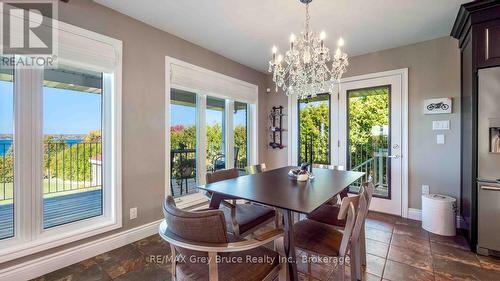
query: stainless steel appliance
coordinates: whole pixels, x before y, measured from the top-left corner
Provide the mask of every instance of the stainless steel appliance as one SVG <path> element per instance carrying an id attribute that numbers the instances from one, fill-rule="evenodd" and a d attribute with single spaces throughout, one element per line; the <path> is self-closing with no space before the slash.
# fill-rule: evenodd
<path id="1" fill-rule="evenodd" d="M 481 254 L 500 254 L 500 144 L 500 67 L 479 70 L 478 74 L 478 174 L 478 242 L 477 251 Z"/>

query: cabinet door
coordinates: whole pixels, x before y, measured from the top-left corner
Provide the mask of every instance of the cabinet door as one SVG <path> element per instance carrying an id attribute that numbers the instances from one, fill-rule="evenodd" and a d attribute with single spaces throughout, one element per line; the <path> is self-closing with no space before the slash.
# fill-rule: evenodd
<path id="1" fill-rule="evenodd" d="M 495 21 L 487 22 L 476 26 L 477 41 L 477 67 L 479 68 L 496 66 L 500 66 L 500 19 Z"/>

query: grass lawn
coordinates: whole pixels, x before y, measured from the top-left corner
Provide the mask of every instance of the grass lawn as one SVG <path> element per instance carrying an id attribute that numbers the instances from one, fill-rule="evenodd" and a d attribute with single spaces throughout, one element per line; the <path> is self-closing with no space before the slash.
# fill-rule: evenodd
<path id="1" fill-rule="evenodd" d="M 84 187 L 90 185 L 89 183 L 79 182 L 72 182 L 66 181 L 64 182 L 60 179 L 51 179 L 50 181 L 47 179 L 43 179 L 44 198 L 47 198 L 88 191 L 95 190 L 102 188 L 100 186 L 94 187 Z M 13 194 L 13 183 L 0 183 L 0 205 L 10 204 L 14 201 L 12 200 Z M 5 190 L 5 196 L 3 195 Z M 6 200 L 5 198 L 10 198 Z"/>

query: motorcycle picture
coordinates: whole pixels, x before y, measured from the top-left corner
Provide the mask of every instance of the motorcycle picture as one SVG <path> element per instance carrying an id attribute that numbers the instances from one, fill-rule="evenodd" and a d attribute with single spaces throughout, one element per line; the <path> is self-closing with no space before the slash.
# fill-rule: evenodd
<path id="1" fill-rule="evenodd" d="M 427 108 L 430 112 L 431 111 L 438 109 L 447 110 L 449 109 L 449 105 L 442 102 L 438 102 L 440 103 L 432 103 L 427 106 Z"/>

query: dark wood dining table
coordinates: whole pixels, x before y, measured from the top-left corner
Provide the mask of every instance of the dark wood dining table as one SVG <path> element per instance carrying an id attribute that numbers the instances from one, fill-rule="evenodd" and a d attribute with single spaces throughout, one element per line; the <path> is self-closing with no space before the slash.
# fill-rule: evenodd
<path id="1" fill-rule="evenodd" d="M 210 203 L 210 208 L 219 208 L 221 201 L 230 198 L 238 198 L 278 208 L 282 210 L 284 217 L 284 229 L 285 233 L 284 242 L 284 247 L 288 263 L 288 271 L 290 280 L 296 281 L 298 278 L 293 230 L 293 212 L 304 214 L 309 214 L 323 204 L 330 200 L 365 174 L 361 172 L 331 170 L 325 169 L 314 169 L 313 172 L 315 179 L 304 182 L 301 182 L 291 179 L 288 175 L 289 170 L 296 167 L 289 166 L 256 174 L 243 176 L 236 178 L 200 186 L 199 188 L 213 193 Z"/>

